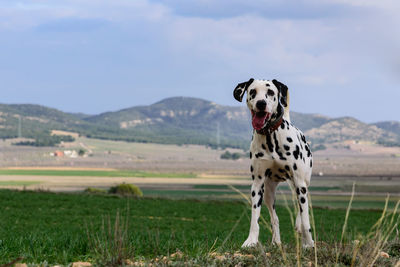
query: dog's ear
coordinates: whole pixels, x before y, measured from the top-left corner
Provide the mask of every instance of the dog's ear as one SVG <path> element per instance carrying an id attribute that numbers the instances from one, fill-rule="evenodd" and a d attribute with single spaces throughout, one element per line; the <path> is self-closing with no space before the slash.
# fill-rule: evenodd
<path id="1" fill-rule="evenodd" d="M 241 83 L 239 83 L 236 87 L 233 92 L 233 95 L 236 100 L 240 102 L 242 102 L 243 97 L 249 86 L 254 80 L 252 77 L 249 81 Z"/>
<path id="2" fill-rule="evenodd" d="M 279 91 L 280 95 L 280 100 L 281 104 L 285 107 L 287 107 L 288 103 L 287 99 L 288 93 L 288 87 L 284 84 L 274 79 L 273 81 L 272 79 L 273 84 L 276 86 Z"/>

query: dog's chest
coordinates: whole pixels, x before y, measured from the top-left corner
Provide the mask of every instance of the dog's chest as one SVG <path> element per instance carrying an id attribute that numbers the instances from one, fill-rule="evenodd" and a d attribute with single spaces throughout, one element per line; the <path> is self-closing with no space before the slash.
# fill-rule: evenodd
<path id="1" fill-rule="evenodd" d="M 285 119 L 279 128 L 271 133 L 264 135 L 259 134 L 256 132 L 253 133 L 253 138 L 250 149 L 252 161 L 259 160 L 272 162 L 279 167 L 290 166 L 290 169 L 294 169 L 293 166 L 307 169 L 312 167 L 312 154 L 309 146 L 302 132 L 287 121 Z M 270 165 L 271 163 L 267 163 L 265 164 Z"/>

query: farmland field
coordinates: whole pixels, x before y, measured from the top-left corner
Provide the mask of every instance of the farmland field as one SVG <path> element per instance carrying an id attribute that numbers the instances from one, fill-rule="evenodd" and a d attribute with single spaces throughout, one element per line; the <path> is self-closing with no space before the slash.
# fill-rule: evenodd
<path id="1" fill-rule="evenodd" d="M 248 204 L 242 201 L 222 201 L 176 200 L 156 198 L 135 199 L 112 196 L 19 191 L 1 190 L 0 195 L 0 234 L 1 238 L 0 249 L 0 263 L 5 263 L 22 256 L 25 262 L 39 263 L 46 261 L 53 264 L 67 264 L 74 261 L 90 261 L 93 257 L 88 246 L 90 235 L 98 232 L 103 221 L 109 216 L 113 222 L 117 212 L 129 220 L 128 233 L 129 242 L 133 245 L 136 258 L 152 258 L 162 255 L 168 255 L 179 250 L 186 255 L 193 257 L 206 254 L 210 251 L 217 248 L 222 251 L 237 251 L 248 233 L 250 211 Z M 338 241 L 344 220 L 346 211 L 341 209 L 324 209 L 314 208 L 317 238 L 326 242 Z M 360 233 L 365 235 L 382 214 L 377 211 L 353 210 L 350 215 L 346 239 L 353 239 Z M 277 210 L 280 221 L 283 242 L 292 243 L 294 237 L 289 214 L 284 206 L 278 206 Z M 261 227 L 260 239 L 263 244 L 269 244 L 271 235 L 263 223 Z M 267 211 L 264 207 L 262 214 L 268 220 Z"/>
<path id="2" fill-rule="evenodd" d="M 245 198 L 249 195 L 251 180 L 248 176 L 249 159 L 242 150 L 231 150 L 245 155 L 237 161 L 219 159 L 223 151 L 194 145 L 186 146 L 130 143 L 88 139 L 79 137 L 75 143 L 65 143 L 64 147 L 50 148 L 13 147 L 9 141 L 0 141 L 0 218 L 0 265 L 22 256 L 23 262 L 61 264 L 68 264 L 74 261 L 94 261 L 98 255 L 90 244 L 100 231 L 103 221 L 106 226 L 112 224 L 118 213 L 128 221 L 127 236 L 136 260 L 150 261 L 158 257 L 167 256 L 179 250 L 191 261 L 203 260 L 210 252 L 233 253 L 240 250 L 240 246 L 247 237 L 250 217 L 250 207 Z M 318 244 L 326 247 L 320 251 L 335 251 L 342 228 L 353 185 L 355 183 L 355 194 L 345 236 L 345 242 L 360 238 L 360 234 L 365 236 L 380 216 L 385 205 L 385 200 L 389 193 L 388 212 L 393 211 L 400 198 L 400 158 L 392 156 L 383 147 L 358 156 L 356 148 L 324 151 L 315 153 L 316 166 L 310 188 Z M 277 208 L 284 247 L 291 256 L 295 252 L 295 239 L 289 210 L 293 210 L 292 197 L 288 185 L 283 183 L 278 187 Z M 143 190 L 144 198 L 127 198 L 106 194 L 94 195 L 82 193 L 88 187 L 106 190 L 119 183 L 135 184 Z M 269 215 L 264 206 L 260 237 L 265 250 L 278 252 L 274 266 L 289 266 L 280 261 L 279 251 L 270 244 Z M 389 260 L 379 259 L 388 266 L 399 259 L 398 225 L 388 242 L 379 246 L 389 250 L 392 256 Z M 54 150 L 83 148 L 90 152 L 90 156 L 74 158 L 49 156 Z M 304 252 L 307 261 L 312 260 L 312 253 Z M 342 265 L 348 265 L 345 258 Z M 209 265 L 203 262 L 197 266 Z"/>
<path id="3" fill-rule="evenodd" d="M 220 159 L 220 155 L 225 151 L 212 149 L 208 147 L 196 145 L 173 145 L 132 143 L 117 141 L 100 140 L 80 137 L 71 143 L 65 143 L 60 147 L 45 147 L 41 148 L 18 146 L 11 145 L 20 140 L 0 140 L 0 168 L 54 168 L 117 169 L 153 172 L 180 173 L 199 173 L 247 176 L 250 161 L 243 150 L 228 149 L 232 152 L 240 153 L 245 156 L 236 161 Z M 389 148 L 378 146 L 362 144 L 349 144 L 345 146 L 339 144 L 324 150 L 314 152 L 314 174 L 323 173 L 330 176 L 374 176 L 383 178 L 400 177 L 400 147 Z M 88 156 L 76 158 L 62 157 L 56 157 L 49 155 L 56 150 L 78 150 L 83 149 L 88 152 Z"/>

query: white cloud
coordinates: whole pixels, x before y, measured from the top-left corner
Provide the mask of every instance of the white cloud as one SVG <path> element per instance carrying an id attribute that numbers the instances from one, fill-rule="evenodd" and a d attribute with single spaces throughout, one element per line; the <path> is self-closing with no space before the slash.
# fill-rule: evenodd
<path id="1" fill-rule="evenodd" d="M 163 5 L 155 3 L 150 3 L 145 0 L 137 0 L 133 1 L 123 0 L 112 0 L 114 1 L 99 0 L 95 1 L 91 0 L 61 0 L 56 2 L 48 0 L 38 1 L 32 1 L 26 0 L 24 1 L 15 2 L 5 5 L 0 5 L 0 29 L 13 30 L 25 30 L 47 22 L 55 21 L 59 19 L 69 19 L 73 18 L 88 19 L 101 19 L 119 22 L 142 19 L 140 20 L 156 21 L 162 19 L 165 15 L 169 13 L 169 8 Z"/>
<path id="2" fill-rule="evenodd" d="M 96 65 L 107 56 L 115 67 L 128 74 L 133 69 L 147 76 L 161 76 L 177 86 L 191 84 L 192 91 L 201 96 L 221 85 L 252 76 L 256 78 L 278 78 L 298 88 L 307 88 L 308 92 L 327 91 L 327 98 L 364 87 L 371 83 L 378 84 L 385 82 L 387 88 L 394 88 L 396 84 L 385 81 L 386 77 L 398 72 L 399 60 L 395 58 L 400 42 L 400 18 L 393 13 L 400 4 L 389 0 L 378 1 L 310 0 L 263 1 L 257 2 L 241 0 L 229 1 L 186 1 L 181 6 L 174 0 L 167 1 L 125 0 L 52 0 L 30 1 L 24 0 L 17 2 L 11 1 L 0 3 L 0 29 L 3 40 L 9 39 L 7 34 L 14 31 L 21 34 L 20 41 L 27 35 L 33 36 L 34 43 L 46 42 L 58 48 L 61 42 L 67 42 L 72 52 L 79 51 L 84 55 L 100 51 L 92 59 Z M 166 95 L 165 91 L 161 91 L 163 81 L 154 81 L 154 90 Z M 77 30 L 86 30 L 91 33 L 76 34 Z"/>

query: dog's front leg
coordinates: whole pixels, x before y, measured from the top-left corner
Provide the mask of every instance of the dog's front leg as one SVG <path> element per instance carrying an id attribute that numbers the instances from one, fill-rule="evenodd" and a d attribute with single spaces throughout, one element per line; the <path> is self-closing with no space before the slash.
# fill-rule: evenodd
<path id="1" fill-rule="evenodd" d="M 265 177 L 261 170 L 257 170 L 253 169 L 253 164 L 251 168 L 253 183 L 251 188 L 251 192 L 252 212 L 250 230 L 249 235 L 245 242 L 243 243 L 242 247 L 248 247 L 256 245 L 258 241 L 259 231 L 259 227 L 258 220 L 260 216 L 261 208 L 263 200 L 264 188 L 264 181 Z"/>

